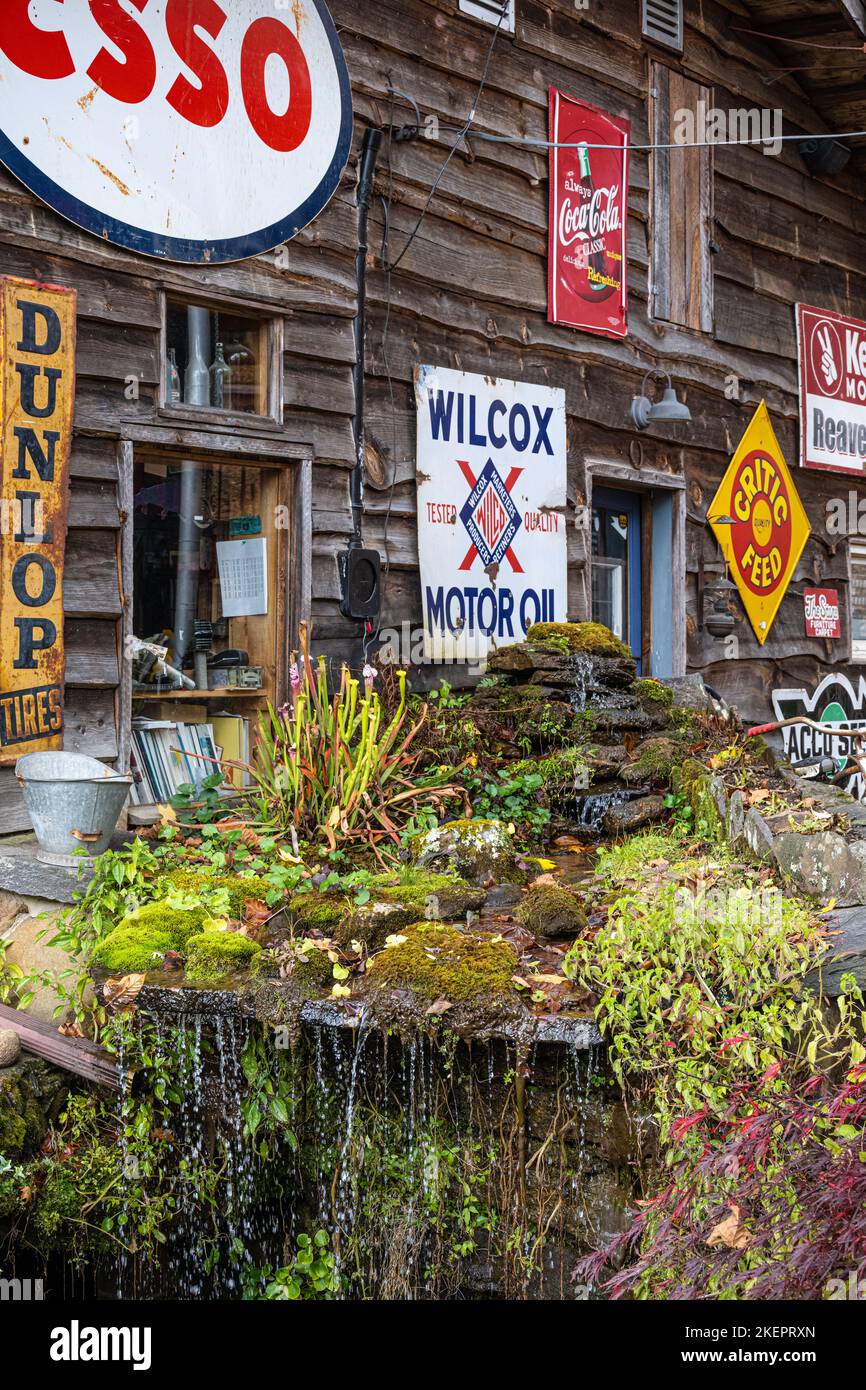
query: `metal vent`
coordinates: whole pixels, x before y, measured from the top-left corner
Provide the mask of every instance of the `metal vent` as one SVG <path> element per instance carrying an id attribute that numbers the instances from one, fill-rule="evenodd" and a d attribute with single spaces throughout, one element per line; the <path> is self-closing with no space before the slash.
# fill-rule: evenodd
<path id="1" fill-rule="evenodd" d="M 515 0 L 460 0 L 460 12 L 492 25 L 497 25 L 504 14 L 500 28 L 502 32 L 514 33 L 515 27 Z"/>
<path id="2" fill-rule="evenodd" d="M 643 0 L 643 36 L 678 52 L 683 52 L 683 0 Z"/>

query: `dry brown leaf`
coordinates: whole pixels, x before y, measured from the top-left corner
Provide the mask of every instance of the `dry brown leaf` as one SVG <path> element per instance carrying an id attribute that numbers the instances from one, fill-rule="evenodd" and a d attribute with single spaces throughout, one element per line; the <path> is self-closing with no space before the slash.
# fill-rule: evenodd
<path id="1" fill-rule="evenodd" d="M 426 1014 L 429 1016 L 441 1016 L 453 1007 L 452 1003 L 444 997 L 440 997 L 427 1009 Z"/>
<path id="2" fill-rule="evenodd" d="M 745 1250 L 750 1245 L 752 1238 L 742 1224 L 742 1212 L 740 1207 L 735 1204 L 730 1203 L 731 1215 L 716 1225 L 707 1239 L 708 1247 L 713 1248 L 723 1245 L 730 1249 Z"/>
<path id="3" fill-rule="evenodd" d="M 106 981 L 103 990 L 105 1003 L 116 1012 L 130 1009 L 135 1007 L 135 1000 L 143 987 L 146 979 L 146 974 L 130 974 L 125 976 L 112 978 Z"/>

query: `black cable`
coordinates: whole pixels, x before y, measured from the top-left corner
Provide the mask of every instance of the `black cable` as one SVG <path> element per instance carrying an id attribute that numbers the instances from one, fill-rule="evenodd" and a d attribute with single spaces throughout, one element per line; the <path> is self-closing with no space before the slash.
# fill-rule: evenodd
<path id="1" fill-rule="evenodd" d="M 467 119 L 461 128 L 440 169 L 415 225 L 398 257 L 387 268 L 392 272 L 397 269 L 410 249 L 419 232 L 447 169 L 453 157 L 475 121 L 478 105 L 484 92 L 497 39 L 506 16 L 507 7 L 503 6 L 502 12 L 491 39 L 478 88 Z"/>

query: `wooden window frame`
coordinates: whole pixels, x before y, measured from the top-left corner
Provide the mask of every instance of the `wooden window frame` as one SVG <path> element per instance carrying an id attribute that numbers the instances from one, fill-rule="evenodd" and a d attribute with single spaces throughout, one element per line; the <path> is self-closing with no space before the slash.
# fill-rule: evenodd
<path id="1" fill-rule="evenodd" d="M 850 638 L 851 652 L 850 659 L 853 664 L 861 664 L 866 663 L 866 641 L 860 641 L 854 638 L 853 630 L 854 626 L 853 599 L 853 571 L 856 566 L 866 568 L 866 541 L 850 540 L 848 546 L 848 577 Z"/>
<path id="2" fill-rule="evenodd" d="M 182 430 L 165 425 L 126 426 L 118 443 L 119 494 L 123 524 L 119 534 L 122 617 L 119 626 L 121 678 L 116 697 L 118 748 L 117 770 L 129 770 L 133 700 L 132 663 L 125 658 L 133 632 L 133 546 L 134 542 L 133 467 L 135 448 L 169 458 L 199 458 L 203 463 L 257 467 L 281 471 L 281 503 L 289 508 L 290 523 L 287 547 L 280 547 L 277 595 L 279 603 L 274 701 L 277 706 L 288 699 L 288 663 L 300 623 L 312 620 L 313 450 L 308 446 L 283 440 L 240 438 L 230 432 L 223 435 L 194 429 Z"/>
<path id="3" fill-rule="evenodd" d="M 164 288 L 160 293 L 160 356 L 158 417 L 186 423 L 190 422 L 214 424 L 244 432 L 254 429 L 282 429 L 285 397 L 284 363 L 285 343 L 285 319 L 278 314 L 272 314 L 231 299 L 208 296 L 188 298 L 180 291 Z M 265 403 L 267 408 L 264 413 L 237 412 L 173 403 L 168 400 L 167 358 L 168 349 L 167 328 L 169 303 L 205 309 L 213 313 L 249 318 L 259 322 L 261 334 L 268 339 L 264 357 L 267 363 L 267 380 L 264 384 Z"/>
<path id="4" fill-rule="evenodd" d="M 714 333 L 714 270 L 711 244 L 714 222 L 714 190 L 715 168 L 713 147 L 709 144 L 693 153 L 699 157 L 699 180 L 697 220 L 700 231 L 696 288 L 700 296 L 699 311 L 689 323 L 671 315 L 678 310 L 674 300 L 671 251 L 672 235 L 672 216 L 679 217 L 682 200 L 674 197 L 671 191 L 672 160 L 689 159 L 688 155 L 661 148 L 652 151 L 650 162 L 650 195 L 649 202 L 650 236 L 649 319 L 689 332 Z M 706 86 L 664 62 L 651 58 L 649 62 L 649 128 L 652 142 L 662 146 L 674 143 L 670 115 L 677 84 L 688 83 L 698 91 L 698 101 L 706 101 L 708 110 L 714 105 L 714 89 Z M 689 220 L 688 208 L 683 206 L 683 228 Z M 683 266 L 684 290 L 687 267 Z"/>

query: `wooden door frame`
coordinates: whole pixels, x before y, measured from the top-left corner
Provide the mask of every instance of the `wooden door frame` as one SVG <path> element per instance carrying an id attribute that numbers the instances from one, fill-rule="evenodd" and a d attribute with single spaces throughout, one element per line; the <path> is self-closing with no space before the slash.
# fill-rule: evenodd
<path id="1" fill-rule="evenodd" d="M 649 467 L 636 468 L 616 461 L 594 458 L 586 461 L 586 483 L 587 507 L 591 525 L 594 488 L 615 488 L 643 495 L 649 503 L 655 493 L 664 492 L 672 494 L 672 557 L 672 676 L 678 677 L 686 674 L 686 485 L 684 476 L 671 474 Z M 652 574 L 651 545 L 642 545 L 649 581 L 643 585 L 644 628 L 643 649 L 645 654 L 651 652 Z M 588 596 L 591 596 L 592 544 L 587 547 Z M 643 541 L 648 528 L 644 527 Z"/>
<path id="2" fill-rule="evenodd" d="M 238 436 L 201 429 L 129 424 L 123 427 L 117 443 L 120 512 L 122 522 L 118 539 L 118 570 L 122 609 L 118 638 L 121 679 L 116 698 L 118 745 L 117 771 L 129 771 L 133 695 L 131 662 L 126 656 L 133 633 L 133 464 L 136 447 L 149 453 L 158 452 L 171 456 L 195 456 L 210 461 L 277 469 L 282 473 L 280 504 L 288 508 L 290 536 L 284 551 L 292 560 L 280 571 L 282 611 L 279 616 L 277 660 L 277 705 L 287 697 L 289 654 L 300 623 L 312 619 L 312 511 L 313 449 L 309 446 L 271 437 Z"/>

